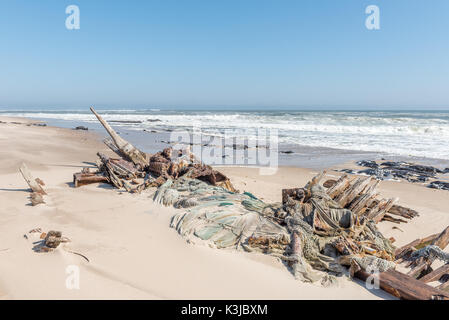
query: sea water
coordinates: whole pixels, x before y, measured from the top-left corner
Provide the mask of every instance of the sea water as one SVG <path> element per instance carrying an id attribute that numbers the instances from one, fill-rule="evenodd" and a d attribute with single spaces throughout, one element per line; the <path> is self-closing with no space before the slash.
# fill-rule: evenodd
<path id="1" fill-rule="evenodd" d="M 259 129 L 273 130 L 278 136 L 279 150 L 294 151 L 291 155 L 282 155 L 289 165 L 296 165 L 295 160 L 302 159 L 302 165 L 310 159 L 308 167 L 313 167 L 313 160 L 320 156 L 327 156 L 329 160 L 338 158 L 338 162 L 345 160 L 356 160 L 364 158 L 383 157 L 402 159 L 409 158 L 443 166 L 447 165 L 449 158 L 449 111 L 321 111 L 306 110 L 300 111 L 265 110 L 261 111 L 249 110 L 187 110 L 144 108 L 98 108 L 98 112 L 118 130 L 130 136 L 129 140 L 147 150 L 154 151 L 154 139 L 146 139 L 144 134 L 169 132 L 183 130 L 189 131 L 200 130 L 204 135 L 245 137 L 245 139 L 257 139 Z M 82 124 L 94 129 L 101 129 L 95 116 L 86 108 L 66 110 L 56 108 L 48 109 L 14 110 L 0 109 L 0 115 L 29 117 L 46 121 L 51 125 L 57 125 L 65 127 L 72 127 L 76 124 Z"/>

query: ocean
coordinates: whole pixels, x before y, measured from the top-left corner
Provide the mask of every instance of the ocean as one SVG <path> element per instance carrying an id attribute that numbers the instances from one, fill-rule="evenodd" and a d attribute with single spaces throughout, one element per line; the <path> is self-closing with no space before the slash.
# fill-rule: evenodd
<path id="1" fill-rule="evenodd" d="M 130 136 L 129 140 L 147 151 L 154 151 L 154 139 L 145 139 L 148 133 L 165 133 L 179 130 L 194 131 L 200 129 L 202 134 L 218 137 L 229 136 L 244 137 L 249 140 L 257 138 L 259 130 L 270 130 L 278 135 L 279 150 L 288 151 L 283 156 L 283 165 L 297 165 L 295 161 L 302 160 L 301 164 L 312 168 L 314 159 L 320 155 L 329 157 L 329 161 L 319 166 L 335 164 L 331 160 L 337 156 L 338 162 L 368 158 L 411 159 L 415 161 L 430 163 L 436 165 L 447 166 L 449 159 L 449 111 L 267 111 L 180 110 L 100 108 L 96 110 L 117 129 Z M 44 110 L 0 110 L 0 115 L 11 116 L 23 116 L 45 121 L 50 125 L 69 127 L 84 125 L 94 130 L 102 130 L 95 117 L 88 109 L 69 110 L 53 109 Z M 144 141 L 153 141 L 150 145 Z"/>

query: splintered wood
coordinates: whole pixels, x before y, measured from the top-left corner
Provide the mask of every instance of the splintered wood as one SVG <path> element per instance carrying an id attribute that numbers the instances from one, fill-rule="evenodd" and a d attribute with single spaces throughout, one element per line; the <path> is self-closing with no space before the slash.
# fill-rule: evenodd
<path id="1" fill-rule="evenodd" d="M 43 196 L 47 194 L 42 187 L 42 186 L 46 184 L 40 179 L 38 178 L 34 178 L 25 163 L 22 163 L 22 164 L 19 170 L 21 173 L 24 179 L 25 180 L 32 191 L 31 195 L 30 196 L 32 206 L 35 206 L 39 204 L 45 203 L 43 197 Z"/>
<path id="2" fill-rule="evenodd" d="M 96 113 L 96 111 L 92 108 L 90 108 L 91 112 L 95 115 L 111 137 L 114 143 L 117 148 L 121 153 L 123 155 L 130 161 L 142 169 L 148 165 L 148 155 L 143 152 L 139 150 L 127 141 L 120 137 L 100 115 Z"/>
<path id="3" fill-rule="evenodd" d="M 449 294 L 446 290 L 449 286 L 449 264 L 446 264 L 435 270 L 431 270 L 431 264 L 436 259 L 433 255 L 412 259 L 413 253 L 429 245 L 443 249 L 449 244 L 449 227 L 442 232 L 422 239 L 418 239 L 394 251 L 395 264 L 407 261 L 412 268 L 408 275 L 393 269 L 374 275 L 360 267 L 353 269 L 351 264 L 350 272 L 354 277 L 364 280 L 373 280 L 375 276 L 381 289 L 401 299 L 438 300 L 449 300 Z M 419 215 L 416 211 L 396 204 L 397 198 L 385 199 L 380 198 L 377 189 L 379 181 L 372 177 L 365 178 L 350 176 L 344 174 L 337 180 L 328 180 L 321 185 L 326 188 L 327 195 L 342 207 L 348 209 L 359 218 L 359 224 L 370 219 L 376 223 L 382 221 L 405 222 Z M 282 200 L 284 207 L 293 207 L 294 211 L 298 208 L 307 209 L 307 202 L 310 198 L 311 186 L 320 183 L 326 172 L 317 175 L 305 188 L 282 189 Z M 357 247 L 350 238 L 341 237 L 335 244 L 337 250 L 343 254 L 342 258 L 348 258 L 352 250 L 357 253 Z M 298 253 L 298 237 L 293 234 L 291 249 L 293 253 Z M 436 287 L 426 284 L 433 281 L 443 282 Z M 297 267 L 294 262 L 293 268 Z"/>
<path id="4" fill-rule="evenodd" d="M 398 298 L 406 300 L 449 300 L 449 293 L 443 291 L 437 288 L 432 287 L 403 273 L 391 269 L 378 275 L 379 285 L 381 289 Z M 373 275 L 365 271 L 361 270 L 355 273 L 355 277 L 365 281 Z"/>
<path id="5" fill-rule="evenodd" d="M 414 277 L 420 277 L 423 273 L 427 273 L 431 272 L 431 264 L 435 261 L 435 257 L 432 256 L 427 258 L 421 257 L 417 259 L 411 264 L 412 268 L 408 274 Z M 449 243 L 449 226 L 446 229 L 433 240 L 432 240 L 430 244 L 438 247 L 443 250 L 444 250 Z"/>
<path id="6" fill-rule="evenodd" d="M 362 178 L 360 177 L 349 177 L 346 173 L 337 180 L 328 180 L 322 185 L 327 187 L 327 194 L 344 208 L 349 209 L 360 218 L 372 219 L 376 222 L 385 221 L 389 221 L 397 223 L 407 222 L 407 220 L 391 217 L 396 216 L 407 219 L 412 219 L 419 214 L 414 210 L 397 205 L 398 198 L 382 199 L 378 199 L 379 194 L 377 189 L 380 181 L 373 177 Z"/>
<path id="7" fill-rule="evenodd" d="M 74 174 L 73 178 L 74 186 L 77 187 L 92 183 L 104 182 L 109 183 L 119 189 L 124 188 L 129 192 L 134 193 L 139 193 L 145 189 L 151 187 L 158 187 L 169 179 L 176 179 L 183 176 L 204 181 L 215 186 L 220 186 L 232 192 L 236 191 L 228 178 L 220 172 L 207 165 L 204 164 L 197 160 L 190 150 L 174 150 L 171 148 L 167 148 L 162 151 L 152 155 L 143 152 L 139 150 L 130 143 L 118 135 L 106 121 L 91 107 L 91 110 L 109 134 L 111 138 L 103 141 L 119 158 L 110 158 L 102 153 L 98 153 L 99 161 L 97 161 L 98 170 L 94 173 L 87 170 Z"/>
<path id="8" fill-rule="evenodd" d="M 433 255 L 425 256 L 416 256 L 417 250 L 424 250 L 433 246 L 437 247 L 443 250 L 446 248 L 449 243 L 449 226 L 440 233 L 434 234 L 424 238 L 415 240 L 407 244 L 400 248 L 396 249 L 395 254 L 396 262 L 397 264 L 406 263 L 406 267 L 411 267 L 411 268 L 407 275 L 409 278 L 416 279 L 417 282 L 428 283 L 436 281 L 440 281 L 442 283 L 435 288 L 441 291 L 448 295 L 449 293 L 445 290 L 449 289 L 449 263 L 446 263 L 433 271 L 432 266 L 437 257 Z"/>

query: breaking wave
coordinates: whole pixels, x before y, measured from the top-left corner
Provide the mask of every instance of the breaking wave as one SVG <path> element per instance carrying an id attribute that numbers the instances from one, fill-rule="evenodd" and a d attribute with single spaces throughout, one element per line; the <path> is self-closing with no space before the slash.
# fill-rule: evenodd
<path id="1" fill-rule="evenodd" d="M 388 153 L 400 155 L 445 159 L 449 159 L 449 112 L 386 112 L 349 111 L 345 112 L 325 111 L 208 111 L 167 111 L 156 109 L 138 110 L 114 109 L 100 111 L 106 120 L 129 121 L 134 123 L 115 122 L 114 126 L 124 126 L 132 130 L 153 129 L 157 130 L 174 129 L 178 128 L 185 129 L 194 126 L 201 127 L 202 131 L 212 135 L 232 134 L 251 137 L 255 135 L 257 129 L 277 129 L 280 143 L 296 144 L 311 146 Z M 44 119 L 52 119 L 83 122 L 97 122 L 96 118 L 87 110 L 65 111 L 52 110 L 50 111 L 0 111 L 0 115 L 21 116 Z"/>

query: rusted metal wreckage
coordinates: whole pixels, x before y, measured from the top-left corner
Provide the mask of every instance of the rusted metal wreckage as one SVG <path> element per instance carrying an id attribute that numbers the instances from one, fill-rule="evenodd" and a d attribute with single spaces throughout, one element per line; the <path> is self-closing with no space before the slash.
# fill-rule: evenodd
<path id="1" fill-rule="evenodd" d="M 417 240 L 399 249 L 393 247 L 394 238 L 387 239 L 378 231 L 376 224 L 382 221 L 404 223 L 418 215 L 417 211 L 398 205 L 396 198 L 388 199 L 380 198 L 378 190 L 379 181 L 373 177 L 351 177 L 345 174 L 337 180 L 322 181 L 326 172 L 319 173 L 304 188 L 282 189 L 282 203 L 267 204 L 248 192 L 239 193 L 226 176 L 211 167 L 200 162 L 188 150 L 178 151 L 168 148 L 153 155 L 142 152 L 118 135 L 101 116 L 91 109 L 112 139 L 105 139 L 105 144 L 117 154 L 117 158 L 111 158 L 99 152 L 96 173 L 86 169 L 74 175 L 74 186 L 78 187 L 89 183 L 106 182 L 132 193 L 139 193 L 150 187 L 158 188 L 154 196 L 155 202 L 181 209 L 172 219 L 171 226 L 191 242 L 203 241 L 216 248 L 231 248 L 268 254 L 281 259 L 299 280 L 327 285 L 332 284 L 336 277 L 346 274 L 364 280 L 374 275 L 368 271 L 374 268 L 379 271 L 378 277 L 380 288 L 401 299 L 449 299 L 448 285 L 449 259 L 444 251 L 449 242 L 449 226 L 440 234 Z M 412 268 L 406 275 L 394 269 L 401 263 Z M 442 260 L 446 263 L 434 271 L 431 266 L 436 259 Z M 432 281 L 442 281 L 441 285 L 435 287 L 428 285 Z"/>

